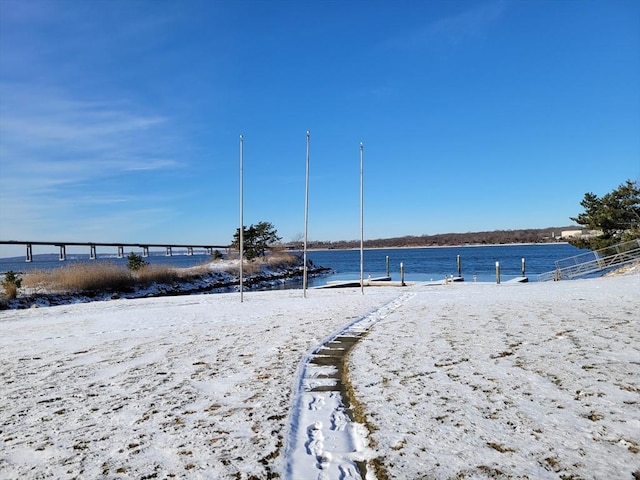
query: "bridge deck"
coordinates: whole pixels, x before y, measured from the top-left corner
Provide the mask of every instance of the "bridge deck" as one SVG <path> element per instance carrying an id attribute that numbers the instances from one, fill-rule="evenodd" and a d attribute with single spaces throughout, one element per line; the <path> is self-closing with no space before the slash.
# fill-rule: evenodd
<path id="1" fill-rule="evenodd" d="M 97 259 L 96 247 L 116 247 L 118 259 L 124 257 L 124 247 L 131 247 L 141 248 L 143 257 L 149 257 L 149 248 L 166 248 L 166 256 L 172 256 L 173 252 L 173 248 L 187 248 L 187 255 L 193 255 L 193 249 L 204 249 L 207 254 L 213 254 L 215 249 L 229 249 L 230 245 L 223 245 L 182 244 L 160 243 L 137 243 L 115 242 L 68 242 L 30 241 L 0 240 L 0 245 L 24 245 L 26 248 L 26 257 L 24 261 L 29 262 L 33 261 L 33 245 L 39 245 L 59 247 L 59 259 L 62 261 L 66 260 L 66 247 L 71 246 L 84 246 L 89 247 L 89 259 Z"/>

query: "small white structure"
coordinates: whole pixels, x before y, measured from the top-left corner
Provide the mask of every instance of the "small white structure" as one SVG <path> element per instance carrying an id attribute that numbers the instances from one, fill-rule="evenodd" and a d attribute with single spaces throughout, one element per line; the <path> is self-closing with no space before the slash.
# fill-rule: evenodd
<path id="1" fill-rule="evenodd" d="M 597 230 L 593 230 L 578 229 L 574 230 L 565 230 L 561 232 L 561 238 L 586 238 L 595 237 L 601 235 L 603 231 Z"/>

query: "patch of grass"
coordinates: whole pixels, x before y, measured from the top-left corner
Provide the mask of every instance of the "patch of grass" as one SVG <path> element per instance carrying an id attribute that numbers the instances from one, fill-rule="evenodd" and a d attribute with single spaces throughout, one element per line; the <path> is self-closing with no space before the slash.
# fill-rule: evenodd
<path id="1" fill-rule="evenodd" d="M 587 416 L 586 414 L 586 418 L 594 422 L 601 420 L 604 418 L 604 415 L 594 411 L 591 411 Z"/>
<path id="2" fill-rule="evenodd" d="M 559 467 L 559 459 L 556 457 L 547 457 L 546 459 L 545 457 L 545 462 L 556 472 Z"/>
<path id="3" fill-rule="evenodd" d="M 492 448 L 501 453 L 515 452 L 515 450 L 500 444 L 494 442 L 490 442 L 486 445 Z"/>
<path id="4" fill-rule="evenodd" d="M 348 355 L 344 356 L 341 366 L 345 399 L 348 405 L 353 421 L 363 424 L 371 434 L 378 429 L 369 422 L 363 406 L 357 401 L 354 388 L 349 378 L 348 371 Z M 381 480 L 388 480 L 391 478 L 387 470 L 380 457 L 375 457 L 368 462 L 368 466 L 372 468 L 374 472 L 374 478 Z M 376 442 L 370 436 L 369 441 L 372 448 L 375 448 Z M 366 470 L 366 464 L 361 466 Z"/>
<path id="5" fill-rule="evenodd" d="M 494 355 L 492 355 L 489 357 L 493 359 L 514 355 L 514 352 L 512 351 L 504 351 Z"/>

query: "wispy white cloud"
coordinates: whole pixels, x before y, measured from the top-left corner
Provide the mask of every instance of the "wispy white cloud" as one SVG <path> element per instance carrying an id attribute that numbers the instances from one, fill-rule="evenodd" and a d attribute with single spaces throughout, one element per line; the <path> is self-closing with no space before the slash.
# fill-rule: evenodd
<path id="1" fill-rule="evenodd" d="M 423 27 L 392 39 L 388 42 L 387 46 L 393 48 L 411 48 L 440 47 L 444 45 L 455 46 L 467 41 L 482 38 L 490 28 L 503 18 L 508 6 L 507 2 L 503 0 L 498 0 L 482 4 L 453 15 L 437 19 L 430 22 Z"/>
<path id="2" fill-rule="evenodd" d="M 64 91 L 33 85 L 26 87 L 3 82 L 0 86 L 1 107 L 0 116 L 0 145 L 3 161 L 18 157 L 69 158 L 93 156 L 102 162 L 114 157 L 130 156 L 134 162 L 140 157 L 157 156 L 164 143 L 158 139 L 168 137 L 168 118 L 151 113 L 139 112 L 140 108 L 125 101 L 101 101 L 68 99 Z M 151 163 L 163 168 L 171 162 L 155 160 Z M 47 155 L 37 155 L 46 151 Z"/>
<path id="3" fill-rule="evenodd" d="M 0 88 L 0 96 L 3 100 L 0 118 L 0 131 L 4 147 L 19 146 L 33 150 L 41 146 L 48 147 L 53 145 L 66 151 L 73 150 L 89 150 L 94 152 L 126 143 L 130 147 L 135 144 L 131 139 L 167 123 L 167 119 L 161 116 L 137 112 L 135 107 L 124 101 L 110 101 L 78 100 L 66 98 L 66 92 L 37 85 L 24 86 L 10 83 L 1 83 Z"/>
<path id="4" fill-rule="evenodd" d="M 75 99 L 60 89 L 33 85 L 25 86 L 5 82 L 0 85 L 0 214 L 3 225 L 3 237 L 12 233 L 13 225 L 38 226 L 36 230 L 55 231 L 70 223 L 66 217 L 70 214 L 76 215 L 74 222 L 78 225 L 95 216 L 105 219 L 103 208 L 116 207 L 124 209 L 127 216 L 145 202 L 145 176 L 152 172 L 172 171 L 182 167 L 182 161 L 175 159 L 174 137 L 170 130 L 171 123 L 168 118 L 144 110 L 131 102 Z M 165 197 L 162 202 L 170 201 Z"/>

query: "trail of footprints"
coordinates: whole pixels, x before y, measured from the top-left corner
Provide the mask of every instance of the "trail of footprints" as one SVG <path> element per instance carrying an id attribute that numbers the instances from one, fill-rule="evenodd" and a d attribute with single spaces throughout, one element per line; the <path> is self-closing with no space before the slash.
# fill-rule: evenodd
<path id="1" fill-rule="evenodd" d="M 348 406 L 348 400 L 342 378 L 344 373 L 344 362 L 350 349 L 358 339 L 359 335 L 352 336 L 346 335 L 337 338 L 313 354 L 307 366 L 304 402 L 309 412 L 313 412 L 313 417 L 328 419 L 328 421 L 316 420 L 305 428 L 307 438 L 305 445 L 307 454 L 315 458 L 318 480 L 327 480 L 331 478 L 350 479 L 364 479 L 363 464 L 357 464 L 353 454 L 358 454 L 357 432 L 351 428 L 354 424 Z"/>
<path id="2" fill-rule="evenodd" d="M 350 350 L 374 324 L 396 309 L 414 294 L 405 293 L 393 301 L 372 313 L 348 325 L 339 333 L 315 349 L 309 357 L 302 374 L 299 408 L 293 427 L 293 442 L 303 444 L 308 461 L 301 460 L 300 455 L 290 452 L 288 473 L 290 478 L 304 478 L 322 480 L 361 480 L 367 477 L 367 468 L 368 446 L 366 440 L 368 432 L 365 426 L 354 421 L 345 382 L 347 373 L 346 368 L 346 360 Z"/>

